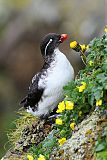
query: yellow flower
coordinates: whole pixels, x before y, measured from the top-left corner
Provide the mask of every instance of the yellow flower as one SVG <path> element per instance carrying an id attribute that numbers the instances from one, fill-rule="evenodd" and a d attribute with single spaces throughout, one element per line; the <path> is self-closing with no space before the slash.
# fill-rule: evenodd
<path id="1" fill-rule="evenodd" d="M 87 45 L 86 48 L 87 51 L 89 49 L 89 45 Z"/>
<path id="2" fill-rule="evenodd" d="M 64 101 L 63 101 L 59 103 L 58 108 L 56 112 L 59 113 L 63 112 L 65 109 L 65 105 Z"/>
<path id="3" fill-rule="evenodd" d="M 58 141 L 61 147 L 66 141 L 66 138 L 62 138 L 58 140 Z"/>
<path id="4" fill-rule="evenodd" d="M 77 86 L 77 87 L 79 90 L 79 92 L 83 92 L 86 88 L 86 83 L 85 82 L 81 82 L 82 85 L 81 86 Z"/>
<path id="5" fill-rule="evenodd" d="M 70 127 L 73 131 L 75 127 L 75 123 L 73 121 L 70 125 Z"/>
<path id="6" fill-rule="evenodd" d="M 80 89 L 79 90 L 79 92 L 83 92 L 84 91 L 84 87 L 82 86 L 76 88 Z"/>
<path id="7" fill-rule="evenodd" d="M 102 104 L 102 100 L 101 99 L 96 101 L 96 106 L 101 106 Z"/>
<path id="8" fill-rule="evenodd" d="M 91 59 L 89 62 L 90 67 L 91 66 L 93 65 L 93 61 Z"/>
<path id="9" fill-rule="evenodd" d="M 36 160 L 46 160 L 44 156 L 40 154 L 38 159 Z"/>
<path id="10" fill-rule="evenodd" d="M 79 111 L 78 115 L 79 115 L 80 118 L 82 114 L 82 111 Z"/>
<path id="11" fill-rule="evenodd" d="M 74 41 L 70 43 L 70 47 L 73 49 L 77 47 L 78 43 L 75 41 Z"/>
<path id="12" fill-rule="evenodd" d="M 56 124 L 61 125 L 62 125 L 62 120 L 58 118 L 57 118 L 55 122 Z"/>
<path id="13" fill-rule="evenodd" d="M 31 155 L 27 155 L 27 159 L 30 160 L 34 160 L 33 156 Z"/>
<path id="14" fill-rule="evenodd" d="M 79 45 L 81 46 L 81 50 L 84 52 L 86 49 L 86 47 L 84 43 L 83 45 Z"/>
<path id="15" fill-rule="evenodd" d="M 104 30 L 107 34 L 107 26 Z"/>
<path id="16" fill-rule="evenodd" d="M 86 89 L 86 83 L 85 82 L 81 82 L 81 83 Z"/>
<path id="17" fill-rule="evenodd" d="M 66 105 L 66 109 L 69 110 L 73 110 L 74 106 L 74 103 L 70 101 L 66 101 L 65 103 Z"/>

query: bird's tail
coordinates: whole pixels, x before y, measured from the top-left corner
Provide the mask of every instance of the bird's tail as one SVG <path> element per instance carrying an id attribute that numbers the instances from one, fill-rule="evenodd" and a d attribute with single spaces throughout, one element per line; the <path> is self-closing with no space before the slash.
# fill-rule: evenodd
<path id="1" fill-rule="evenodd" d="M 25 107 L 25 109 L 28 105 L 27 99 L 28 97 L 27 96 L 25 97 L 21 100 L 20 105 Z"/>

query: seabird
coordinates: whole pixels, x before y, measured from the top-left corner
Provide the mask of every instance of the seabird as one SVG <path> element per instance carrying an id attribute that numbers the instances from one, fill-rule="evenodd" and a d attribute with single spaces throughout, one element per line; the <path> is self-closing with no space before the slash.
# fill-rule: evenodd
<path id="1" fill-rule="evenodd" d="M 63 41 L 67 39 L 67 34 L 63 34 L 49 33 L 42 39 L 40 46 L 41 53 L 43 57 L 44 61 L 43 67 L 41 68 L 40 72 L 39 72 L 33 77 L 29 87 L 27 96 L 23 99 L 22 99 L 21 103 L 27 111 L 28 112 L 36 116 L 40 116 L 38 117 L 44 116 L 44 117 L 48 115 L 55 109 L 59 102 L 63 100 L 64 96 L 63 91 L 63 86 L 67 85 L 69 81 L 71 81 L 74 77 L 74 70 L 72 66 L 65 55 L 59 50 L 59 44 L 63 42 Z"/>

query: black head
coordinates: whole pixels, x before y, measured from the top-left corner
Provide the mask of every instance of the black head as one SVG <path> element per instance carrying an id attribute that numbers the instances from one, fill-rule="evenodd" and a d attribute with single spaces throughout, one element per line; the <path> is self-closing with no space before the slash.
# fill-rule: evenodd
<path id="1" fill-rule="evenodd" d="M 41 52 L 43 56 L 48 56 L 53 54 L 55 48 L 57 48 L 61 42 L 62 43 L 66 38 L 67 40 L 67 34 L 60 34 L 62 35 L 54 33 L 50 33 L 48 34 L 44 37 L 43 38 L 40 45 Z"/>

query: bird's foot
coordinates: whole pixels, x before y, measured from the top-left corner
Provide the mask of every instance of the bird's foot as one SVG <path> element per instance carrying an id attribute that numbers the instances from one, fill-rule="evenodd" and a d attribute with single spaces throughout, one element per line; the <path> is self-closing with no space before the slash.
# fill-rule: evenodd
<path id="1" fill-rule="evenodd" d="M 55 119 L 61 116 L 59 115 L 61 114 L 56 114 L 52 115 L 48 114 L 47 115 L 43 115 L 39 118 L 42 119 L 43 121 L 43 119 L 52 124 L 56 123 L 55 122 Z"/>
<path id="2" fill-rule="evenodd" d="M 51 123 L 54 124 L 55 123 L 55 119 L 59 117 L 61 115 L 57 114 L 53 114 L 55 115 L 50 115 L 47 120 Z"/>
<path id="3" fill-rule="evenodd" d="M 50 116 L 49 115 L 48 119 L 55 119 L 61 116 L 59 115 L 61 114 L 55 114 Z"/>

